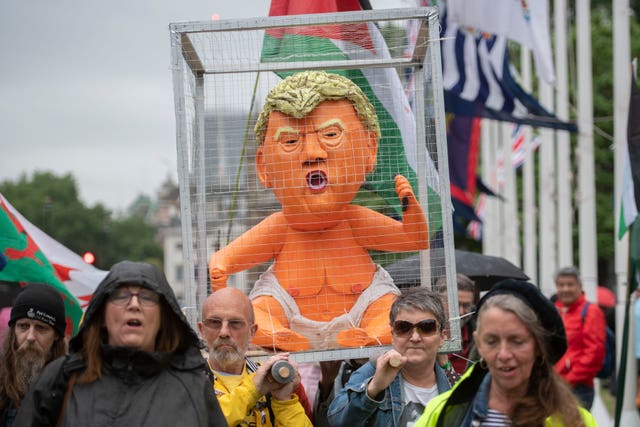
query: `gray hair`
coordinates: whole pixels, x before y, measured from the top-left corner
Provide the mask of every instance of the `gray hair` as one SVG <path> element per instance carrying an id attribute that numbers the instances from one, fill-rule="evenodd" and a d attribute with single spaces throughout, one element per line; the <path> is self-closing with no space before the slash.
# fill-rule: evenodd
<path id="1" fill-rule="evenodd" d="M 457 272 L 456 277 L 457 285 L 457 289 L 460 291 L 468 291 L 474 293 L 475 293 L 475 283 L 472 279 L 465 275 Z"/>
<path id="2" fill-rule="evenodd" d="M 390 322 L 392 325 L 398 314 L 401 310 L 417 310 L 432 313 L 436 318 L 442 331 L 446 321 L 444 307 L 440 296 L 436 293 L 424 287 L 403 288 L 401 294 L 396 298 L 391 307 L 390 314 Z"/>
<path id="3" fill-rule="evenodd" d="M 561 268 L 557 270 L 554 276 L 554 280 L 556 280 L 561 276 L 571 276 L 575 277 L 577 281 L 581 283 L 580 273 L 578 269 L 574 266 L 567 266 Z"/>

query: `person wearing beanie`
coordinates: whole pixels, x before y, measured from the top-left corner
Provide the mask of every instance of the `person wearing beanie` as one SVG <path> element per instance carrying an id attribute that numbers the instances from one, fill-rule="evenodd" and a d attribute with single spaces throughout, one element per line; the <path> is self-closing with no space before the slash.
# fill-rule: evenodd
<path id="1" fill-rule="evenodd" d="M 449 426 L 466 427 L 481 425 L 504 426 L 558 426 L 589 427 L 597 425 L 592 415 L 581 406 L 570 387 L 554 369 L 554 365 L 567 350 L 567 340 L 562 319 L 551 301 L 546 298 L 535 285 L 524 281 L 509 279 L 498 283 L 479 300 L 476 312 L 476 327 L 474 338 L 480 358 L 462 377 L 450 391 L 431 400 L 413 427 Z"/>
<path id="2" fill-rule="evenodd" d="M 0 359 L 0 427 L 10 427 L 30 384 L 49 362 L 66 354 L 66 342 L 64 338 L 66 323 L 64 303 L 60 294 L 50 285 L 33 283 L 26 285 L 16 298 L 10 312 L 9 327 L 4 337 Z"/>

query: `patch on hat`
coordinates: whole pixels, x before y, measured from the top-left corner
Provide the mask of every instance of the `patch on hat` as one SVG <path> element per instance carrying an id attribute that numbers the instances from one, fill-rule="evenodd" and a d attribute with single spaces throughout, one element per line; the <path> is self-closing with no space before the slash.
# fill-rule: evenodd
<path id="1" fill-rule="evenodd" d="M 18 319 L 25 318 L 41 321 L 55 329 L 60 335 L 64 335 L 66 324 L 64 303 L 59 292 L 51 286 L 44 284 L 34 284 L 26 285 L 16 298 L 12 307 L 10 316 L 9 325 L 13 326 Z"/>

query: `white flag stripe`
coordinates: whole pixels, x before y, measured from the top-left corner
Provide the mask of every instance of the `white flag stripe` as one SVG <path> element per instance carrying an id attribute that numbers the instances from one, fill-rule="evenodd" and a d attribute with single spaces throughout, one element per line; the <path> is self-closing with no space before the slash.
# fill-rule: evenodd
<path id="1" fill-rule="evenodd" d="M 631 173 L 631 167 L 628 149 L 625 149 L 624 158 L 624 170 L 622 184 L 622 209 L 624 217 L 624 225 L 628 228 L 635 220 L 638 215 L 638 209 L 635 198 L 635 189 Z"/>
<path id="2" fill-rule="evenodd" d="M 490 59 L 490 54 L 485 43 L 481 43 L 478 47 L 479 52 L 479 56 L 483 74 L 487 80 L 489 91 L 489 95 L 485 102 L 486 106 L 492 109 L 499 110 L 503 107 L 505 100 L 499 85 L 492 72 L 492 65 Z"/>

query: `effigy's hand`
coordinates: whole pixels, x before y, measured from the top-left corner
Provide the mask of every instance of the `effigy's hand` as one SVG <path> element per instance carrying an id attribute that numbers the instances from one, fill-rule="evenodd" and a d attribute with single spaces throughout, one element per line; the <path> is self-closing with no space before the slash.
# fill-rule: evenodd
<path id="1" fill-rule="evenodd" d="M 412 205 L 418 203 L 409 180 L 402 175 L 396 175 L 395 180 L 395 190 L 401 203 L 403 212 L 406 211 L 410 204 Z"/>
<path id="2" fill-rule="evenodd" d="M 227 286 L 228 273 L 226 275 L 226 269 L 220 267 L 216 267 L 212 265 L 209 269 L 209 272 L 212 289 L 214 292 Z"/>
<path id="3" fill-rule="evenodd" d="M 310 349 L 310 343 L 308 339 L 302 335 L 287 328 L 281 328 L 274 330 L 266 330 L 259 327 L 253 340 L 253 343 L 264 348 L 273 349 L 290 352 L 304 351 Z"/>

